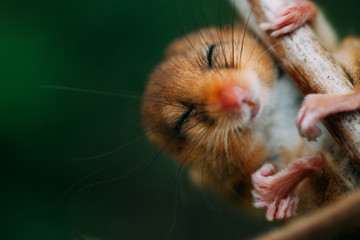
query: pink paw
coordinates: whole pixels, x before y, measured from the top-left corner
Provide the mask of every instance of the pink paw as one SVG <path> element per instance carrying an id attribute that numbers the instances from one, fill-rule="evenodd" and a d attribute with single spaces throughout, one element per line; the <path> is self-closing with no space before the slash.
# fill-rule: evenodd
<path id="1" fill-rule="evenodd" d="M 360 106 L 360 91 L 355 91 L 348 94 L 340 95 L 314 94 L 310 94 L 306 96 L 301 108 L 298 113 L 297 118 L 296 124 L 300 135 L 307 138 L 309 141 L 313 141 L 320 136 L 321 136 L 322 132 L 316 125 L 317 122 L 322 119 L 331 114 L 342 112 L 347 112 L 357 110 L 359 110 Z"/>
<path id="2" fill-rule="evenodd" d="M 254 187 L 252 193 L 255 199 L 254 206 L 258 208 L 266 207 L 266 218 L 270 221 L 277 218 L 278 220 L 290 217 L 296 215 L 296 210 L 299 199 L 294 193 L 297 186 L 301 181 L 308 177 L 317 178 L 324 175 L 324 167 L 325 157 L 320 153 L 315 153 L 293 161 L 293 162 L 285 169 L 275 174 L 275 170 L 273 165 L 268 163 L 263 165 L 259 170 L 252 175 L 252 180 Z"/>
<path id="3" fill-rule="evenodd" d="M 301 108 L 298 113 L 296 123 L 300 136 L 307 138 L 308 141 L 316 141 L 317 138 L 321 136 L 322 132 L 320 128 L 316 126 L 316 123 L 324 117 L 329 114 L 329 110 L 331 109 L 331 105 L 334 104 L 333 102 L 328 100 L 334 99 L 329 95 L 317 94 L 310 94 L 306 96 Z"/>
<path id="4" fill-rule="evenodd" d="M 283 8 L 279 10 L 275 17 L 274 21 L 270 23 L 262 23 L 260 26 L 263 30 L 268 31 L 272 31 L 271 36 L 276 37 L 292 32 L 307 22 L 314 19 L 317 14 L 317 8 L 315 4 L 309 1 L 305 0 L 293 0 L 288 2 Z"/>
<path id="5" fill-rule="evenodd" d="M 273 221 L 274 219 L 281 220 L 296 215 L 296 210 L 298 201 L 298 197 L 289 193 L 288 194 L 278 191 L 279 184 L 276 180 L 276 177 L 274 176 L 275 170 L 272 164 L 264 164 L 259 170 L 252 175 L 252 180 L 255 189 L 251 192 L 255 200 L 253 204 L 256 208 L 261 208 L 266 207 L 266 220 Z"/>

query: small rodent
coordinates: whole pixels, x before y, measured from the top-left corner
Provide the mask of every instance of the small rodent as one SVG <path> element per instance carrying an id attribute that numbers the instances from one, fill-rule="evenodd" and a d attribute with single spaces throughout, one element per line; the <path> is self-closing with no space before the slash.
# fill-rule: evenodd
<path id="1" fill-rule="evenodd" d="M 187 166 L 190 171 L 192 179 L 197 185 L 211 188 L 237 199 L 239 194 L 241 199 L 250 197 L 251 181 L 250 174 L 258 169 L 265 161 L 269 153 L 266 147 L 267 138 L 266 134 L 268 119 L 266 110 L 269 100 L 270 92 L 275 82 L 276 73 L 274 64 L 264 47 L 257 42 L 253 36 L 242 27 L 237 26 L 233 29 L 229 28 L 218 29 L 212 28 L 204 29 L 186 36 L 172 43 L 167 49 L 164 60 L 152 73 L 145 92 L 142 108 L 142 116 L 145 129 L 149 134 L 152 141 L 161 148 L 166 146 L 165 151 L 171 155 L 181 164 Z M 238 99 L 239 94 L 243 99 Z"/>
<path id="2" fill-rule="evenodd" d="M 286 218 L 295 215 L 297 211 L 308 211 L 327 204 L 357 187 L 360 181 L 360 174 L 331 139 L 327 136 L 315 146 L 298 137 L 295 123 L 297 111 L 300 106 L 299 95 L 286 78 L 278 79 L 274 61 L 263 46 L 243 24 L 232 27 L 203 29 L 176 40 L 168 47 L 164 59 L 151 74 L 143 97 L 142 110 L 143 125 L 151 140 L 180 163 L 188 168 L 192 181 L 198 186 L 211 189 L 243 206 L 249 208 L 253 193 L 255 200 L 255 207 L 267 207 L 266 219 L 270 220 Z M 286 16 L 281 16 L 271 24 L 264 24 L 263 27 L 274 32 L 273 37 L 290 32 L 308 21 L 318 22 L 317 9 L 313 3 L 305 0 L 294 0 L 284 7 L 287 11 Z M 332 49 L 335 57 L 344 54 L 360 54 L 359 38 L 347 38 L 339 46 Z M 302 132 L 301 116 L 297 123 L 303 136 L 308 136 L 309 128 Z M 359 69 L 360 63 L 346 71 L 351 75 L 355 68 Z M 320 38 L 327 40 L 328 35 L 319 34 Z M 351 66 L 342 60 L 337 60 L 344 66 Z M 275 169 L 284 169 L 275 175 Z"/>

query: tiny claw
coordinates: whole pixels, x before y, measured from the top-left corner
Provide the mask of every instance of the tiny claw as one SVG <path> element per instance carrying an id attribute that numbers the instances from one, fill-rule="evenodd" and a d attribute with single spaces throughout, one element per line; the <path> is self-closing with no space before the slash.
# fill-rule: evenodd
<path id="1" fill-rule="evenodd" d="M 274 31 L 269 35 L 272 37 L 278 37 L 285 34 L 290 32 L 297 27 L 296 26 L 295 24 L 291 24 L 278 30 Z"/>
<path id="2" fill-rule="evenodd" d="M 323 116 L 323 109 L 321 102 L 321 98 L 324 98 L 320 95 L 310 94 L 305 97 L 304 102 L 297 115 L 296 125 L 300 136 L 305 137 L 309 141 L 316 141 L 316 139 L 322 135 L 322 131 L 316 124 Z"/>
<path id="3" fill-rule="evenodd" d="M 274 220 L 274 216 L 277 209 L 277 203 L 275 202 L 272 203 L 267 206 L 266 214 L 265 216 L 268 221 L 272 221 Z"/>
<path id="4" fill-rule="evenodd" d="M 261 23 L 259 26 L 261 30 L 266 31 L 271 30 L 273 25 L 274 24 L 267 22 L 263 22 L 265 23 Z"/>
<path id="5" fill-rule="evenodd" d="M 293 0 L 284 5 L 277 13 L 274 20 L 269 23 L 264 23 L 260 24 L 260 28 L 265 31 L 274 31 L 269 35 L 272 37 L 278 37 L 290 33 L 294 31 L 303 25 L 307 22 L 312 20 L 316 17 L 317 13 L 317 8 L 315 4 L 309 1 L 303 0 Z"/>

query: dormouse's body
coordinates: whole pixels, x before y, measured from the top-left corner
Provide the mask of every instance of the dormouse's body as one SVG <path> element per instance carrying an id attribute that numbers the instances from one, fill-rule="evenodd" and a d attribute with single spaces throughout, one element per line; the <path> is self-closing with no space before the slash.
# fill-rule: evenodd
<path id="1" fill-rule="evenodd" d="M 280 219 L 293 216 L 298 204 L 300 209 L 307 210 L 326 205 L 343 194 L 357 188 L 359 174 L 329 137 L 325 139 L 317 145 L 307 143 L 298 137 L 295 122 L 301 99 L 287 79 L 277 79 L 275 64 L 264 47 L 244 27 L 236 26 L 234 28 L 214 29 L 216 28 L 202 29 L 172 43 L 166 52 L 164 61 L 157 67 L 151 75 L 144 95 L 142 108 L 143 124 L 151 140 L 160 148 L 174 157 L 180 164 L 188 167 L 193 182 L 199 186 L 212 189 L 242 204 L 251 202 L 251 191 L 254 196 L 256 207 L 267 207 L 267 217 L 270 221 L 275 218 Z M 286 169 L 275 175 L 275 169 Z M 302 0 L 293 0 L 297 2 L 305 2 L 306 7 L 309 2 Z M 272 26 L 267 25 L 268 30 L 274 30 Z M 335 52 L 341 52 L 345 48 L 340 48 Z M 345 53 L 353 52 L 352 48 Z M 295 161 L 286 168 L 288 163 Z"/>

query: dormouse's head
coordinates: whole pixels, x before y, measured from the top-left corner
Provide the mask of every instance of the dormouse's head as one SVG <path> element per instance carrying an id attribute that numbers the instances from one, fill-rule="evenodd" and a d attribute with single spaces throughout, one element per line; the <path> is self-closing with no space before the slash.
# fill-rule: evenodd
<path id="1" fill-rule="evenodd" d="M 200 30 L 175 41 L 168 47 L 163 61 L 154 71 L 151 75 L 143 99 L 142 112 L 143 124 L 151 140 L 182 161 L 186 165 L 193 164 L 205 158 L 247 158 L 250 154 L 252 137 L 256 127 L 255 123 L 262 121 L 262 114 L 267 104 L 267 98 L 275 76 L 273 63 L 263 47 L 249 33 L 245 33 L 243 28 L 239 27 L 219 29 L 213 28 Z"/>

